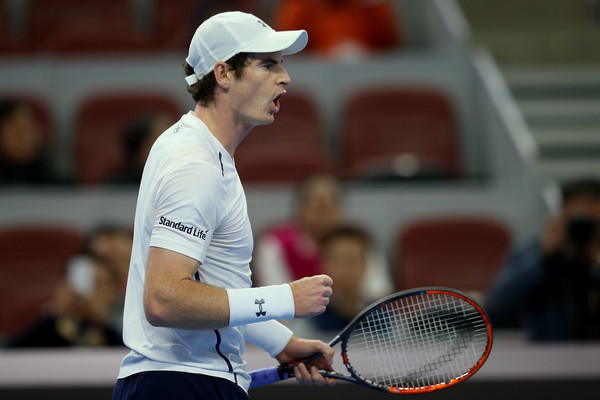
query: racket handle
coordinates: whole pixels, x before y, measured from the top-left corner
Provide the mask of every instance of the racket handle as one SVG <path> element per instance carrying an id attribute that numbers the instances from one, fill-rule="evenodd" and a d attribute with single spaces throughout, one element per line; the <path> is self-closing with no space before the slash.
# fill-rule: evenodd
<path id="1" fill-rule="evenodd" d="M 250 386 L 250 388 L 266 385 L 290 378 L 294 376 L 291 371 L 294 366 L 302 362 L 307 363 L 321 356 L 323 353 L 315 353 L 308 358 L 300 361 L 290 363 L 284 366 L 278 366 L 268 367 L 248 372 L 252 379 Z"/>
<path id="2" fill-rule="evenodd" d="M 261 386 L 277 382 L 281 380 L 289 379 L 290 374 L 280 371 L 278 367 L 274 366 L 260 369 L 249 372 L 252 379 L 250 386 L 252 388 Z"/>

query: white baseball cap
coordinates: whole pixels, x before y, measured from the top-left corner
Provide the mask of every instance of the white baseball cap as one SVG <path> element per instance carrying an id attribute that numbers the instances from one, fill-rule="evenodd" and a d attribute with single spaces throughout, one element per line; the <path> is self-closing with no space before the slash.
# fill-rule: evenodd
<path id="1" fill-rule="evenodd" d="M 195 74 L 185 78 L 189 85 L 196 83 L 207 74 L 212 71 L 216 62 L 221 61 L 226 61 L 238 53 L 267 53 L 281 51 L 283 55 L 289 55 L 301 51 L 307 45 L 308 37 L 306 30 L 280 31 L 275 31 L 255 15 L 236 11 L 217 14 L 203 22 L 197 29 L 190 44 L 189 52 L 186 62 L 193 67 Z"/>

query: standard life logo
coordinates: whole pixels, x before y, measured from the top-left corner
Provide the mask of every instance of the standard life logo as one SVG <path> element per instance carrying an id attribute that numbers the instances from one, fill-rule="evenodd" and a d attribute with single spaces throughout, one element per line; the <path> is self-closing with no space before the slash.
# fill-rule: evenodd
<path id="1" fill-rule="evenodd" d="M 175 229 L 195 237 L 205 240 L 207 236 L 208 230 L 202 230 L 196 227 L 190 225 L 186 225 L 180 222 L 173 221 L 161 216 L 158 224 Z"/>

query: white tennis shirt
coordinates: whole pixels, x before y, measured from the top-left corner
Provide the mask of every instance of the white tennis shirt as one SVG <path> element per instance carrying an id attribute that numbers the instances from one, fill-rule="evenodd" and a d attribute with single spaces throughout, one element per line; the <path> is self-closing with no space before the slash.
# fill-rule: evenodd
<path id="1" fill-rule="evenodd" d="M 183 254 L 201 262 L 196 278 L 205 283 L 224 288 L 246 288 L 251 286 L 250 264 L 253 247 L 253 239 L 244 192 L 232 158 L 203 122 L 190 112 L 158 138 L 151 151 L 144 170 L 137 202 L 132 253 L 124 310 L 124 342 L 132 350 L 124 357 L 118 378 L 145 371 L 177 371 L 202 374 L 229 379 L 247 391 L 251 377 L 244 371 L 245 363 L 243 357 L 246 340 L 257 345 L 274 356 L 281 352 L 291 337 L 291 331 L 274 320 L 242 326 L 200 331 L 155 327 L 146 321 L 143 304 L 143 292 L 148 250 L 151 245 Z"/>

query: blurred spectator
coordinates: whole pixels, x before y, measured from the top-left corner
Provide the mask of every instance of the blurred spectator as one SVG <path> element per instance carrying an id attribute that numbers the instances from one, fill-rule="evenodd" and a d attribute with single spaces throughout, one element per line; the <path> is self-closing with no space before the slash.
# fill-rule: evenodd
<path id="1" fill-rule="evenodd" d="M 341 225 L 345 218 L 343 214 L 343 188 L 341 183 L 335 176 L 328 174 L 316 174 L 303 181 L 299 186 L 296 193 L 296 203 L 293 218 L 288 221 L 277 224 L 261 235 L 257 241 L 253 271 L 255 275 L 255 284 L 262 285 L 280 284 L 305 277 L 323 273 L 320 249 L 320 243 L 327 234 Z M 376 298 L 388 293 L 392 287 L 385 264 L 375 250 L 375 246 L 371 246 L 368 256 L 367 278 L 361 282 L 361 289 L 366 296 Z"/>
<path id="2" fill-rule="evenodd" d="M 83 252 L 104 260 L 113 270 L 120 289 L 124 292 L 128 273 L 133 239 L 131 229 L 127 227 L 117 224 L 101 224 L 89 231 L 84 238 Z"/>
<path id="3" fill-rule="evenodd" d="M 6 347 L 52 347 L 85 346 L 95 347 L 102 346 L 122 346 L 121 332 L 117 331 L 110 326 L 109 321 L 111 310 L 118 296 L 118 292 L 115 283 L 115 277 L 111 268 L 101 260 L 88 256 L 76 256 L 70 261 L 66 279 L 57 286 L 53 297 L 40 320 L 29 329 L 8 343 Z"/>
<path id="4" fill-rule="evenodd" d="M 322 55 L 339 59 L 351 59 L 362 58 L 371 52 L 395 48 L 401 45 L 397 17 L 393 4 L 390 0 L 282 0 L 275 13 L 273 25 L 275 29 L 289 30 L 300 29 L 305 29 L 310 37 L 306 50 L 315 51 Z"/>
<path id="5" fill-rule="evenodd" d="M 356 315 L 360 311 L 375 299 L 367 297 L 362 289 L 363 283 L 366 279 L 371 242 L 368 234 L 359 227 L 345 225 L 334 229 L 323 238 L 321 244 L 322 264 L 323 272 L 333 278 L 333 294 L 330 298 L 330 302 L 325 312 L 311 319 L 316 328 L 327 331 L 338 331 L 344 328 Z"/>
<path id="6" fill-rule="evenodd" d="M 140 183 L 144 166 L 149 153 L 153 144 L 160 134 L 175 122 L 169 116 L 158 113 L 150 115 L 143 115 L 133 120 L 127 127 L 123 136 L 123 147 L 125 151 L 125 157 L 126 163 L 124 168 L 111 179 L 111 183 L 136 184 Z"/>
<path id="7" fill-rule="evenodd" d="M 42 129 L 34 114 L 33 110 L 28 103 L 17 100 L 1 100 L 0 105 L 0 184 L 41 184 L 52 183 L 56 181 L 56 176 L 50 163 L 44 147 L 44 139 Z"/>
<path id="8" fill-rule="evenodd" d="M 256 264 L 253 269 L 260 285 L 278 284 L 291 281 L 321 273 L 319 249 L 319 243 L 324 235 L 339 224 L 342 218 L 342 185 L 333 175 L 324 174 L 311 176 L 299 185 L 296 195 L 296 204 L 293 218 L 289 221 L 275 225 L 261 236 L 256 247 Z"/>
<path id="9" fill-rule="evenodd" d="M 600 339 L 600 181 L 593 179 L 582 179 L 564 185 L 562 190 L 563 204 L 559 213 L 551 217 L 545 228 L 536 239 L 516 248 L 512 253 L 487 297 L 486 308 L 495 327 L 524 327 L 530 340 L 539 341 L 554 341 Z"/>
<path id="10" fill-rule="evenodd" d="M 111 270 L 114 275 L 117 289 L 117 297 L 111 309 L 108 322 L 116 331 L 122 331 L 124 300 L 132 248 L 133 238 L 131 229 L 121 225 L 115 224 L 104 224 L 96 227 L 87 233 L 84 239 L 83 252 L 103 261 Z"/>

